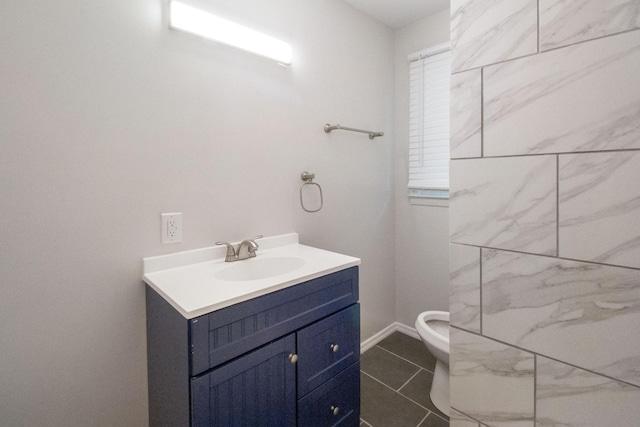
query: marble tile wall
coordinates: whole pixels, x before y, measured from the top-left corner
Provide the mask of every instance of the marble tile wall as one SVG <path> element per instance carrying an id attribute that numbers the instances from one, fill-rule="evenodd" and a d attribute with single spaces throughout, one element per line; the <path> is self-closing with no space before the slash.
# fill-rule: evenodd
<path id="1" fill-rule="evenodd" d="M 480 320 L 480 249 L 476 247 L 453 244 L 451 244 L 449 253 L 450 287 L 449 312 L 450 312 L 450 324 L 460 327 L 469 331 L 480 333 L 481 329 Z"/>
<path id="2" fill-rule="evenodd" d="M 537 0 L 451 0 L 451 19 L 452 71 L 458 72 L 505 60 L 535 53 L 537 49 Z"/>
<path id="3" fill-rule="evenodd" d="M 636 387 L 540 356 L 537 356 L 536 369 L 536 381 L 537 427 L 574 426 L 590 426 L 594 427 L 611 426 L 637 426 L 640 419 L 640 390 Z"/>
<path id="4" fill-rule="evenodd" d="M 631 267 L 640 268 L 640 151 L 622 151 L 607 153 L 596 153 L 559 155 L 559 204 L 561 208 L 559 214 L 559 252 L 563 257 Z M 636 122 L 636 126 L 640 127 L 640 122 Z"/>
<path id="5" fill-rule="evenodd" d="M 490 426 L 511 426 L 534 427 L 534 354 L 454 328 L 450 332 L 450 365 L 451 407 L 464 409 L 463 413 Z"/>
<path id="6" fill-rule="evenodd" d="M 640 3 L 636 0 L 573 0 L 569 1 L 547 0 L 540 0 L 540 49 L 543 51 L 628 30 L 640 27 Z"/>
<path id="7" fill-rule="evenodd" d="M 522 157 L 484 158 L 452 161 L 450 167 L 450 242 L 552 255 L 557 254 L 557 234 L 556 189 L 557 161 L 556 156 L 532 156 Z"/>
<path id="8" fill-rule="evenodd" d="M 481 92 L 481 70 L 477 69 L 455 74 L 451 76 L 451 97 L 460 101 L 450 105 L 450 114 L 454 121 L 450 121 L 450 136 L 451 158 L 458 158 L 481 157 L 481 121 L 482 117 L 481 112 L 482 105 Z"/>
<path id="9" fill-rule="evenodd" d="M 628 84 L 636 80 L 640 66 L 640 31 L 632 32 L 578 44 L 512 61 L 489 66 L 483 69 L 483 109 L 484 155 L 497 156 L 640 148 L 640 84 Z"/>
<path id="10" fill-rule="evenodd" d="M 631 269 L 511 252 L 482 249 L 482 318 L 484 335 L 535 353 L 541 354 L 598 372 L 640 386 L 640 340 L 621 333 L 617 334 L 611 331 L 640 330 L 640 270 Z"/>
<path id="11" fill-rule="evenodd" d="M 450 272 L 451 352 L 450 357 L 452 426 L 624 426 L 640 426 L 640 294 L 640 0 L 451 0 L 452 70 L 451 104 Z"/>

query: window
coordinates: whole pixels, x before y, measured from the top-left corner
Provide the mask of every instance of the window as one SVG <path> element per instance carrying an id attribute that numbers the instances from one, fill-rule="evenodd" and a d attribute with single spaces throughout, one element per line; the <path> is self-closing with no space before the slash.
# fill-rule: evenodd
<path id="1" fill-rule="evenodd" d="M 410 97 L 409 140 L 409 196 L 414 197 L 427 197 L 448 198 L 449 180 L 449 102 L 451 58 L 449 45 L 445 44 L 414 54 L 410 56 Z"/>

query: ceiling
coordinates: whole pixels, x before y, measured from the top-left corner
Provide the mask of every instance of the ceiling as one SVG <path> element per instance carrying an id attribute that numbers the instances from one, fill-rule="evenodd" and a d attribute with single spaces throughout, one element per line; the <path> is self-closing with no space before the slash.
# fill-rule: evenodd
<path id="1" fill-rule="evenodd" d="M 397 29 L 417 21 L 435 13 L 449 8 L 450 0 L 344 0 L 346 3 L 384 23 L 392 28 Z"/>

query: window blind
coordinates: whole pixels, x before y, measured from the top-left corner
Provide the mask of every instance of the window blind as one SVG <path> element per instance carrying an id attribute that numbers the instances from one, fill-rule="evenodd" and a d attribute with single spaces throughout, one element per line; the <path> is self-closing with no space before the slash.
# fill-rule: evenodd
<path id="1" fill-rule="evenodd" d="M 408 186 L 410 190 L 449 190 L 449 160 L 450 156 L 449 139 L 449 103 L 451 59 L 450 48 L 430 55 L 421 54 L 417 59 L 410 62 L 410 99 L 409 142 L 409 179 Z"/>

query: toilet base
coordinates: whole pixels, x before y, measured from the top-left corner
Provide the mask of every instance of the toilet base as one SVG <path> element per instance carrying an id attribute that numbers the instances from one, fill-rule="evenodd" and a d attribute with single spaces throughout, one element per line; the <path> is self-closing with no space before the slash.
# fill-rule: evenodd
<path id="1" fill-rule="evenodd" d="M 430 397 L 433 404 L 445 415 L 449 416 L 450 412 L 449 393 L 449 366 L 439 360 L 437 360 L 435 365 L 433 381 L 431 386 Z"/>

